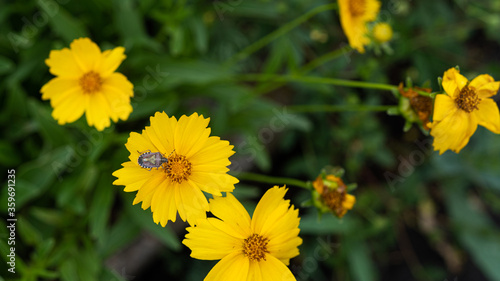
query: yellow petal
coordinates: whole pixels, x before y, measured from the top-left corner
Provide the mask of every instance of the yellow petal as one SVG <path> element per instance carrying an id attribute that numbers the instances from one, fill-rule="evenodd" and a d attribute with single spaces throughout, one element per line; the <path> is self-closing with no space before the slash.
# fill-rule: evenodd
<path id="1" fill-rule="evenodd" d="M 110 87 L 123 94 L 130 97 L 133 97 L 134 93 L 133 92 L 133 85 L 123 74 L 114 72 L 107 77 L 103 79 L 103 87 Z"/>
<path id="2" fill-rule="evenodd" d="M 216 264 L 209 273 L 203 281 L 246 281 L 248 276 L 249 264 L 249 260 L 241 253 L 232 253 L 225 257 Z M 280 279 L 274 279 L 277 280 L 282 280 Z"/>
<path id="3" fill-rule="evenodd" d="M 66 97 L 70 94 L 81 90 L 79 83 L 77 79 L 71 78 L 56 77 L 52 79 L 41 88 L 42 98 L 44 100 L 51 99 L 57 97 Z"/>
<path id="4" fill-rule="evenodd" d="M 177 153 L 185 156 L 189 159 L 192 155 L 202 148 L 207 140 L 211 130 L 207 127 L 209 122 L 209 118 L 205 118 L 202 116 L 198 116 L 198 113 L 194 113 L 188 117 L 184 115 L 179 119 L 175 132 L 174 139 L 176 151 Z"/>
<path id="5" fill-rule="evenodd" d="M 263 236 L 268 237 L 279 234 L 280 230 L 275 225 L 283 225 L 279 222 L 285 215 L 287 223 L 296 223 L 288 219 L 291 218 L 287 215 L 289 208 L 289 200 L 284 200 L 283 198 L 288 188 L 275 186 L 267 191 L 262 197 L 257 206 L 254 212 L 251 226 L 253 231 Z"/>
<path id="6" fill-rule="evenodd" d="M 177 125 L 177 121 L 175 117 L 169 118 L 167 114 L 163 112 L 157 112 L 154 116 L 149 119 L 152 126 L 146 127 L 146 132 L 150 139 L 161 152 L 167 154 L 166 156 L 173 152 L 174 148 L 173 133 L 175 130 Z"/>
<path id="7" fill-rule="evenodd" d="M 144 209 L 150 208 L 152 202 L 153 196 L 158 188 L 166 186 L 164 174 L 163 176 L 160 172 L 150 171 L 151 172 L 147 179 L 139 189 L 133 202 L 134 205 L 140 202 L 144 202 L 140 206 Z"/>
<path id="8" fill-rule="evenodd" d="M 241 203 L 231 194 L 229 192 L 226 197 L 217 197 L 213 199 L 210 199 L 210 212 L 234 230 L 234 232 L 239 233 L 234 237 L 239 237 L 245 239 L 252 234 L 250 230 L 250 225 L 251 219 L 248 213 Z"/>
<path id="9" fill-rule="evenodd" d="M 126 144 L 125 145 L 130 154 L 129 158 L 131 162 L 137 163 L 138 161 L 139 155 L 144 153 L 148 151 L 155 152 L 161 152 L 151 141 L 143 129 L 143 133 L 141 134 L 135 132 L 131 132 Z"/>
<path id="10" fill-rule="evenodd" d="M 170 183 L 170 179 L 164 179 L 156 189 L 152 197 L 151 204 L 151 209 L 153 213 L 153 219 L 156 224 L 160 223 L 164 227 L 169 220 L 175 223 L 177 214 L 177 205 L 175 201 L 175 190 L 176 186 Z"/>
<path id="11" fill-rule="evenodd" d="M 122 168 L 112 173 L 113 177 L 114 176 L 118 178 L 112 183 L 115 185 L 124 185 L 125 187 L 124 191 L 129 192 L 135 191 L 139 189 L 143 184 L 151 175 L 150 171 L 140 167 L 137 163 L 129 161 L 122 164 L 123 168 Z"/>
<path id="12" fill-rule="evenodd" d="M 343 208 L 348 210 L 352 209 L 356 201 L 356 197 L 350 194 L 346 194 L 344 201 L 342 203 Z"/>
<path id="13" fill-rule="evenodd" d="M 209 210 L 208 202 L 205 196 L 200 189 L 189 181 L 180 184 L 180 187 L 176 191 L 175 195 L 176 201 L 178 208 L 179 215 L 183 221 L 187 221 L 191 225 L 195 225 L 197 220 L 206 218 L 206 214 Z"/>
<path id="14" fill-rule="evenodd" d="M 261 261 L 257 263 L 251 263 L 249 271 L 249 275 L 247 280 L 252 280 L 273 281 L 277 280 L 284 281 L 295 281 L 295 278 L 288 267 L 285 266 L 285 264 L 276 258 L 270 255 L 266 255 L 266 259 Z"/>
<path id="15" fill-rule="evenodd" d="M 121 92 L 116 91 L 114 88 L 107 87 L 103 87 L 101 91 L 109 106 L 110 112 L 110 116 L 115 123 L 119 119 L 124 120 L 128 119 L 128 115 L 129 116 L 133 109 L 130 103 L 130 99 L 128 95 L 125 95 Z"/>
<path id="16" fill-rule="evenodd" d="M 52 113 L 53 118 L 58 121 L 58 124 L 62 125 L 68 123 L 74 122 L 82 116 L 89 102 L 88 100 L 88 96 L 82 93 L 75 92 L 68 96 L 63 99 L 57 100 L 57 102 L 54 102 L 54 109 Z"/>
<path id="17" fill-rule="evenodd" d="M 468 80 L 462 75 L 459 72 L 456 68 L 451 68 L 445 72 L 443 78 L 442 85 L 445 91 L 448 95 L 454 99 L 458 94 L 463 87 L 467 84 Z"/>
<path id="18" fill-rule="evenodd" d="M 450 96 L 442 94 L 440 94 L 436 96 L 434 104 L 433 122 L 441 121 L 442 120 L 449 115 L 454 114 L 457 109 L 455 102 Z"/>
<path id="19" fill-rule="evenodd" d="M 79 65 L 75 59 L 71 51 L 67 48 L 63 48 L 62 50 L 52 50 L 49 55 L 49 58 L 45 60 L 46 65 L 49 66 L 49 71 L 54 75 L 66 78 L 79 79 L 84 73 L 83 69 Z"/>
<path id="20" fill-rule="evenodd" d="M 435 137 L 433 142 L 434 150 L 439 150 L 440 154 L 449 149 L 454 151 L 457 153 L 467 144 L 470 138 L 477 128 L 477 119 L 475 114 L 469 114 L 462 110 L 458 110 L 453 114 L 449 115 L 441 121 L 433 124 L 430 134 Z"/>
<path id="21" fill-rule="evenodd" d="M 268 243 L 267 247 L 269 254 L 281 260 L 286 260 L 285 264 L 288 264 L 288 261 L 292 258 L 299 255 L 299 251 L 298 246 L 302 245 L 302 239 L 298 236 L 300 231 L 299 227 L 295 229 L 283 232 L 279 235 L 273 237 Z"/>
<path id="22" fill-rule="evenodd" d="M 186 239 L 181 242 L 192 250 L 191 257 L 203 260 L 219 260 L 232 253 L 237 252 L 242 252 L 243 241 L 242 240 L 231 235 L 214 226 L 214 221 L 221 221 L 215 218 L 210 218 L 198 221 L 197 227 L 187 227 L 186 229 L 189 233 L 185 235 Z"/>
<path id="23" fill-rule="evenodd" d="M 232 163 L 227 159 L 236 152 L 232 151 L 233 147 L 228 141 L 219 140 L 221 138 L 212 136 L 208 138 L 201 148 L 194 154 L 190 155 L 190 160 L 197 163 L 199 165 L 219 165 L 222 167 L 226 167 Z"/>
<path id="24" fill-rule="evenodd" d="M 479 102 L 478 109 L 473 112 L 476 116 L 478 120 L 479 125 L 480 125 L 497 134 L 500 134 L 500 116 L 499 109 L 495 101 L 491 99 L 487 98 Z"/>
<path id="25" fill-rule="evenodd" d="M 102 56 L 100 48 L 93 42 L 88 38 L 80 38 L 74 40 L 70 45 L 71 50 L 78 64 L 84 73 L 91 71 L 98 71 L 97 66 L 101 65 Z"/>
<path id="26" fill-rule="evenodd" d="M 497 94 L 498 90 L 500 86 L 500 82 L 492 82 L 490 83 L 482 84 L 481 86 L 475 89 L 475 92 L 478 94 L 479 98 L 484 99 L 491 97 Z"/>
<path id="27" fill-rule="evenodd" d="M 121 63 L 126 57 L 124 54 L 125 48 L 121 47 L 117 47 L 112 50 L 108 50 L 102 53 L 102 61 L 99 67 L 98 71 L 102 77 L 106 78 L 110 75 L 118 68 Z"/>
<path id="28" fill-rule="evenodd" d="M 225 173 L 215 173 L 199 172 L 193 171 L 189 177 L 189 181 L 190 180 L 197 184 L 200 189 L 206 192 L 217 196 L 221 196 L 221 192 L 231 192 L 235 189 L 234 185 L 239 181 L 234 177 Z"/>
<path id="29" fill-rule="evenodd" d="M 90 126 L 94 126 L 97 130 L 101 131 L 105 128 L 110 126 L 110 109 L 107 101 L 104 97 L 102 93 L 94 93 L 92 94 L 88 94 L 89 98 L 89 103 L 87 108 L 86 115 L 87 122 Z"/>

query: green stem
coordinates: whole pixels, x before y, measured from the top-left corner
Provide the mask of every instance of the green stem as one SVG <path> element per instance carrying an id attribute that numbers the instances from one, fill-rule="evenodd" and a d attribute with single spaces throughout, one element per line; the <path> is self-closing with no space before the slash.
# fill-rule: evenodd
<path id="1" fill-rule="evenodd" d="M 275 185 L 280 185 L 282 184 L 290 186 L 289 185 L 300 187 L 306 189 L 310 189 L 309 185 L 305 182 L 295 179 L 291 178 L 275 177 L 258 174 L 254 173 L 246 172 L 242 172 L 237 175 L 238 179 L 242 180 L 246 180 L 259 182 L 264 183 L 269 183 Z"/>
<path id="2" fill-rule="evenodd" d="M 358 81 L 330 78 L 318 77 L 306 76 L 284 75 L 248 74 L 238 76 L 238 79 L 244 81 L 261 81 L 284 82 L 296 82 L 318 84 L 328 84 L 332 85 L 359 88 L 366 88 L 384 90 L 394 91 L 398 89 L 398 87 L 393 85 Z"/>
<path id="3" fill-rule="evenodd" d="M 345 46 L 335 50 L 319 57 L 313 60 L 304 66 L 296 72 L 296 75 L 303 75 L 307 74 L 316 68 L 326 63 L 327 62 L 335 59 L 349 51 L 352 48 L 349 46 Z M 254 95 L 262 95 L 269 92 L 274 90 L 286 84 L 286 82 L 282 82 L 278 83 L 274 83 L 266 84 L 254 91 Z"/>
<path id="4" fill-rule="evenodd" d="M 359 105 L 295 105 L 287 106 L 287 110 L 291 112 L 301 113 L 306 112 L 336 112 L 357 111 L 386 111 L 392 108 L 398 108 L 394 105 L 365 105 L 361 104 Z"/>
<path id="5" fill-rule="evenodd" d="M 311 71 L 325 63 L 331 60 L 333 60 L 344 54 L 349 52 L 349 51 L 353 49 L 348 45 L 347 45 L 340 48 L 330 52 L 315 59 L 310 62 L 301 68 L 298 73 L 301 74 L 307 74 Z"/>
<path id="6" fill-rule="evenodd" d="M 324 11 L 336 9 L 338 4 L 334 3 L 332 4 L 328 4 L 317 7 L 304 14 L 280 27 L 280 28 L 265 36 L 233 56 L 224 64 L 226 67 L 230 67 L 249 56 L 291 30 L 315 15 Z"/>

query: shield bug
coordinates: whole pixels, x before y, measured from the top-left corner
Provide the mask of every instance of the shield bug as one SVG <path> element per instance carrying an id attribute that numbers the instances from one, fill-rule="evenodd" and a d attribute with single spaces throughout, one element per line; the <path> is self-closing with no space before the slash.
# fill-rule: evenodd
<path id="1" fill-rule="evenodd" d="M 168 165 L 168 157 L 164 157 L 160 152 L 152 152 L 149 150 L 145 151 L 147 152 L 141 153 L 139 151 L 140 155 L 138 158 L 138 164 L 143 168 L 151 170 L 151 169 L 156 167 L 157 169 L 163 165 L 163 163 L 167 163 Z"/>

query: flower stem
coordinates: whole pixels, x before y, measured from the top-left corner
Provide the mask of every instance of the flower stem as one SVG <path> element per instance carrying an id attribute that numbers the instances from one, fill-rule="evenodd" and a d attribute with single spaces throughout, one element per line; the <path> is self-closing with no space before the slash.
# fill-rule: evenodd
<path id="1" fill-rule="evenodd" d="M 311 61 L 305 65 L 296 72 L 296 75 L 303 75 L 307 74 L 318 67 L 326 63 L 339 57 L 349 51 L 351 47 L 347 45 L 328 53 L 321 56 Z M 266 84 L 254 91 L 254 95 L 262 95 L 274 90 L 286 84 L 286 82 L 280 82 L 278 83 L 270 83 Z"/>
<path id="2" fill-rule="evenodd" d="M 287 110 L 298 113 L 301 112 L 336 112 L 357 111 L 386 111 L 392 108 L 398 108 L 394 105 L 366 105 L 360 104 L 358 105 L 295 105 L 287 106 Z"/>
<path id="3" fill-rule="evenodd" d="M 242 172 L 237 175 L 238 179 L 242 180 L 246 180 L 259 182 L 264 183 L 269 183 L 275 185 L 281 185 L 279 184 L 290 185 L 300 187 L 306 189 L 310 189 L 309 185 L 305 182 L 295 179 L 291 178 L 277 177 L 268 176 L 254 173 L 246 172 Z"/>
<path id="4" fill-rule="evenodd" d="M 336 9 L 338 5 L 335 3 L 331 4 L 328 4 L 316 7 L 308 12 L 293 20 L 285 24 L 276 30 L 260 39 L 233 56 L 227 61 L 226 61 L 224 65 L 229 68 L 238 62 L 246 58 L 257 51 L 270 43 L 281 36 L 285 34 L 299 25 L 315 15 L 324 11 Z"/>
<path id="5" fill-rule="evenodd" d="M 322 84 L 326 84 L 349 87 L 360 88 L 367 88 L 383 90 L 396 91 L 398 90 L 398 87 L 393 85 L 350 80 L 320 77 L 304 76 L 288 75 L 248 74 L 238 76 L 238 79 L 244 81 L 261 81 L 284 82 L 298 82 L 303 83 Z"/>

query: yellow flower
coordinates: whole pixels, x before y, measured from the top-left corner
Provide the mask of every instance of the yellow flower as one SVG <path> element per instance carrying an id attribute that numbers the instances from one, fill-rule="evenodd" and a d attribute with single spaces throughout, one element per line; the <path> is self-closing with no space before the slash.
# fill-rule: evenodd
<path id="1" fill-rule="evenodd" d="M 313 186 L 316 192 L 313 195 L 315 204 L 319 209 L 320 211 L 325 212 L 329 211 L 334 213 L 338 218 L 342 218 L 348 210 L 352 209 L 356 200 L 354 195 L 347 194 L 347 187 L 342 180 L 342 179 L 333 175 L 325 175 L 321 174 L 313 183 Z"/>
<path id="2" fill-rule="evenodd" d="M 342 28 L 348 39 L 351 47 L 356 49 L 361 53 L 365 53 L 364 46 L 369 44 L 371 39 L 367 36 L 368 32 L 367 23 L 375 20 L 379 12 L 380 6 L 380 2 L 376 0 L 339 0 L 339 5 L 340 17 Z"/>
<path id="3" fill-rule="evenodd" d="M 133 96 L 133 86 L 123 74 L 114 72 L 125 58 L 123 46 L 102 52 L 98 46 L 88 38 L 80 38 L 73 41 L 70 45 L 70 49 L 51 50 L 49 58 L 44 61 L 50 67 L 49 71 L 56 76 L 41 88 L 42 100 L 50 100 L 51 105 L 54 109 L 52 113 L 53 118 L 61 125 L 77 121 L 85 112 L 88 126 L 95 126 L 97 130 L 101 131 L 105 128 L 110 126 L 110 118 L 116 123 L 118 119 L 126 120 L 132 111 L 129 98 Z"/>
<path id="4" fill-rule="evenodd" d="M 258 280 L 266 281 L 283 280 L 296 280 L 286 265 L 289 265 L 289 260 L 299 254 L 298 246 L 302 244 L 302 240 L 298 235 L 300 230 L 299 225 L 298 209 L 294 209 L 290 204 L 289 200 L 283 198 L 287 190 L 285 187 L 274 186 L 265 193 L 258 204 L 251 218 L 241 203 L 231 193 L 224 197 L 219 197 L 210 200 L 210 211 L 215 217 L 199 221 L 197 227 L 187 227 L 188 233 L 182 243 L 191 249 L 191 257 L 203 260 L 221 260 L 211 269 L 204 281 L 235 281 Z"/>
<path id="5" fill-rule="evenodd" d="M 373 28 L 373 35 L 376 41 L 380 42 L 378 43 L 383 43 L 387 42 L 391 40 L 393 35 L 393 31 L 390 25 L 386 23 L 377 23 Z"/>
<path id="6" fill-rule="evenodd" d="M 491 76 L 486 74 L 480 75 L 469 82 L 456 68 L 451 68 L 444 73 L 442 84 L 446 94 L 437 95 L 434 104 L 433 123 L 428 126 L 432 128 L 430 133 L 434 138 L 433 146 L 435 150 L 439 150 L 440 154 L 449 149 L 457 153 L 465 146 L 479 125 L 483 126 L 496 134 L 500 134 L 500 115 L 498 107 L 493 99 L 489 98 L 496 94 L 500 86 L 500 82 L 495 82 Z"/>
<path id="7" fill-rule="evenodd" d="M 230 156 L 234 154 L 233 147 L 228 141 L 223 141 L 218 137 L 210 136 L 209 119 L 195 113 L 190 116 L 181 116 L 179 120 L 164 113 L 157 112 L 154 117 L 150 118 L 151 126 L 147 126 L 140 134 L 132 132 L 125 146 L 130 152 L 129 161 L 122 164 L 123 167 L 112 174 L 118 178 L 112 184 L 125 186 L 124 191 L 129 192 L 138 191 L 133 204 L 142 202 L 142 209 L 152 208 L 154 222 L 165 226 L 169 220 L 175 222 L 177 213 L 178 212 L 182 220 L 194 224 L 198 218 L 205 218 L 209 209 L 207 200 L 203 192 L 209 193 L 217 196 L 222 196 L 221 192 L 231 192 L 238 180 L 227 174 Z M 139 156 L 146 152 L 160 152 L 164 157 L 168 157 L 168 163 L 160 163 L 161 167 L 149 169 L 143 168 L 138 164 Z"/>

